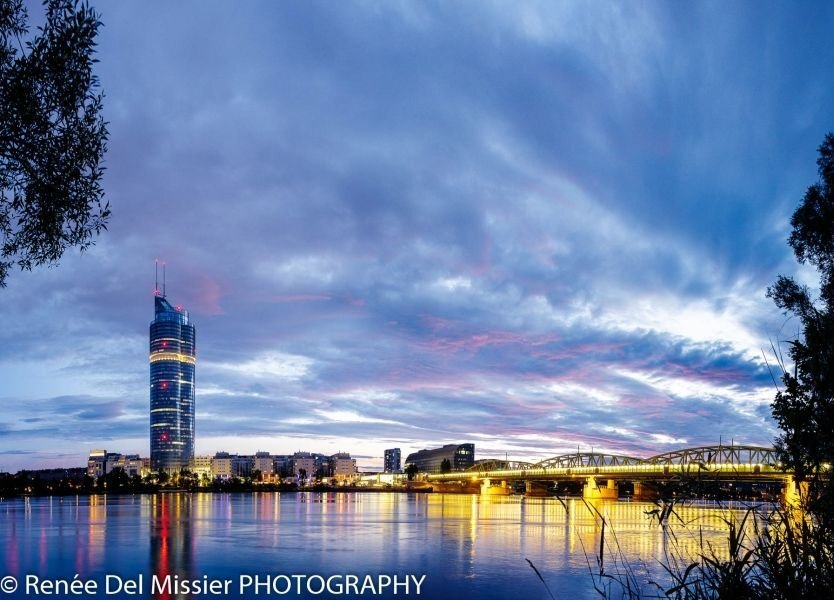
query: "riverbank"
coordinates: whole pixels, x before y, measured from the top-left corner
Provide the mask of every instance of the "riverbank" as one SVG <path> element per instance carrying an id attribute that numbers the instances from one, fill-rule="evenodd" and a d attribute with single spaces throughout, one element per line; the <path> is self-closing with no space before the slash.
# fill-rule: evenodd
<path id="1" fill-rule="evenodd" d="M 407 486 L 393 486 L 381 488 L 358 486 L 332 486 L 328 485 L 302 486 L 291 484 L 221 484 L 201 487 L 197 486 L 191 488 L 150 485 L 115 489 L 99 488 L 86 489 L 80 488 L 33 489 L 0 493 L 0 500 L 29 497 L 58 497 L 107 495 L 122 496 L 138 495 L 207 493 L 211 494 L 276 492 L 285 493 L 310 492 L 325 493 L 433 493 L 432 487 L 423 485 Z M 446 493 L 475 493 L 456 490 L 442 490 Z"/>

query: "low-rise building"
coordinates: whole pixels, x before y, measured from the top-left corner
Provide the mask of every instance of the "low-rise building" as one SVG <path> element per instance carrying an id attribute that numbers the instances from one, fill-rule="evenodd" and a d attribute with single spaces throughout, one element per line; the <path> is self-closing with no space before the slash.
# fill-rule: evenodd
<path id="1" fill-rule="evenodd" d="M 406 480 L 406 476 L 401 473 L 362 473 L 357 475 L 354 481 L 356 485 L 379 488 L 388 487 L 401 484 Z"/>
<path id="2" fill-rule="evenodd" d="M 428 473 L 440 473 L 443 469 L 444 461 L 448 461 L 450 471 L 462 471 L 474 465 L 474 444 L 470 443 L 463 444 L 449 444 L 437 449 L 425 450 L 410 454 L 406 459 L 406 468 L 413 464 L 418 468 L 419 472 Z"/>
<path id="3" fill-rule="evenodd" d="M 139 455 L 124 455 L 119 453 L 109 452 L 103 449 L 91 450 L 88 458 L 87 473 L 88 475 L 97 479 L 103 475 L 108 474 L 116 468 L 121 468 L 128 476 L 142 476 L 149 472 L 149 459 L 140 457 Z"/>
<path id="4" fill-rule="evenodd" d="M 297 452 L 292 457 L 290 462 L 291 468 L 291 474 L 300 480 L 310 480 L 314 478 L 318 467 L 316 458 L 308 452 Z"/>
<path id="5" fill-rule="evenodd" d="M 349 453 L 339 453 L 329 457 L 329 476 L 341 481 L 352 479 L 355 475 L 357 471 L 355 459 L 351 458 Z"/>
<path id="6" fill-rule="evenodd" d="M 249 477 L 253 471 L 255 459 L 254 455 L 232 455 L 232 471 L 234 476 L 241 478 Z"/>
<path id="7" fill-rule="evenodd" d="M 106 458 L 107 452 L 103 449 L 95 449 L 90 451 L 88 459 L 87 470 L 87 475 L 96 479 L 106 473 Z"/>
<path id="8" fill-rule="evenodd" d="M 196 456 L 192 458 L 189 464 L 189 469 L 201 479 L 205 478 L 208 479 L 212 479 L 212 463 L 213 457 L 206 455 L 201 456 Z"/>
<path id="9" fill-rule="evenodd" d="M 119 455 L 111 459 L 108 454 L 107 469 L 108 473 L 116 468 L 120 468 L 129 476 L 142 476 L 145 469 L 146 461 L 138 456 L 140 455 Z"/>
<path id="10" fill-rule="evenodd" d="M 273 471 L 278 477 L 285 478 L 290 476 L 292 472 L 291 463 L 292 455 L 273 455 Z"/>
<path id="11" fill-rule="evenodd" d="M 228 452 L 217 452 L 211 462 L 211 475 L 212 479 L 230 479 L 233 474 L 232 464 L 233 458 Z"/>
<path id="12" fill-rule="evenodd" d="M 274 472 L 274 461 L 269 452 L 257 452 L 255 455 L 253 465 L 253 471 L 259 471 L 263 477 L 271 476 Z"/>

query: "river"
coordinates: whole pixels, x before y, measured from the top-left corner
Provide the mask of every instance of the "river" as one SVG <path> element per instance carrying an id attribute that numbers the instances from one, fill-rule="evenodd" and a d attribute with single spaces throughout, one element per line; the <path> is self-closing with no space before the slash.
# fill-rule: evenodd
<path id="1" fill-rule="evenodd" d="M 617 583 L 630 573 L 644 590 L 655 589 L 648 581 L 661 576 L 660 562 L 695 555 L 712 544 L 719 553 L 726 545 L 727 520 L 744 518 L 744 506 L 681 506 L 665 528 L 645 513 L 656 507 L 647 503 L 602 501 L 591 504 L 579 499 L 488 497 L 469 495 L 370 493 L 314 493 L 184 494 L 29 498 L 0 501 L 0 592 L 0 598 L 67 597 L 92 598 L 357 598 L 498 599 L 599 598 L 594 588 L 601 542 L 604 572 L 616 576 L 596 581 L 612 586 L 613 597 L 621 597 Z"/>

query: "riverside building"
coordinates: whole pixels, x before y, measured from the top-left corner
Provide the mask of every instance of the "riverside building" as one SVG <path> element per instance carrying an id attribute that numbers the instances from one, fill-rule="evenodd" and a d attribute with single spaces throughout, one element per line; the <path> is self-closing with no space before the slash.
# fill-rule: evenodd
<path id="1" fill-rule="evenodd" d="M 410 464 L 416 465 L 419 471 L 425 473 L 441 473 L 443 460 L 448 460 L 452 471 L 462 471 L 474 465 L 474 444 L 470 443 L 464 444 L 450 444 L 436 449 L 424 450 L 408 455 L 405 462 L 407 469 Z"/>
<path id="2" fill-rule="evenodd" d="M 400 448 L 394 448 L 384 450 L 384 473 L 397 473 L 401 472 L 401 452 Z"/>
<path id="3" fill-rule="evenodd" d="M 176 472 L 187 467 L 194 456 L 195 432 L 195 367 L 196 363 L 195 328 L 190 321 L 188 312 L 180 306 L 173 306 L 166 300 L 164 282 L 162 293 L 155 289 L 155 317 L 150 326 L 150 429 L 151 469 L 158 471 Z"/>

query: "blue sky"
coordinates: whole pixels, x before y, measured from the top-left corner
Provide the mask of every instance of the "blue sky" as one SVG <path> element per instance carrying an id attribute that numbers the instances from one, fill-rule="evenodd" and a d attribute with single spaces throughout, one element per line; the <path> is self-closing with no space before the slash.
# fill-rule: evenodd
<path id="1" fill-rule="evenodd" d="M 383 448 L 399 446 L 406 452 L 454 441 L 475 442 L 477 456 L 536 460 L 580 448 L 643 456 L 722 440 L 767 445 L 776 433 L 768 412 L 775 388 L 763 360 L 773 341 L 795 337 L 798 323 L 781 315 L 764 294 L 780 272 L 814 284 L 814 272 L 798 269 L 786 243 L 791 213 L 816 176 L 816 148 L 834 125 L 834 5 L 826 2 L 573 3 L 465 2 L 106 3 L 98 57 L 110 136 L 105 189 L 114 213 L 108 230 L 89 253 L 68 252 L 59 267 L 12 274 L 0 298 L 0 470 L 83 464 L 91 447 L 148 455 L 148 325 L 153 316 L 154 259 L 168 262 L 168 299 L 189 309 L 198 331 L 197 451 L 350 451 L 363 467 L 380 466 Z"/>

